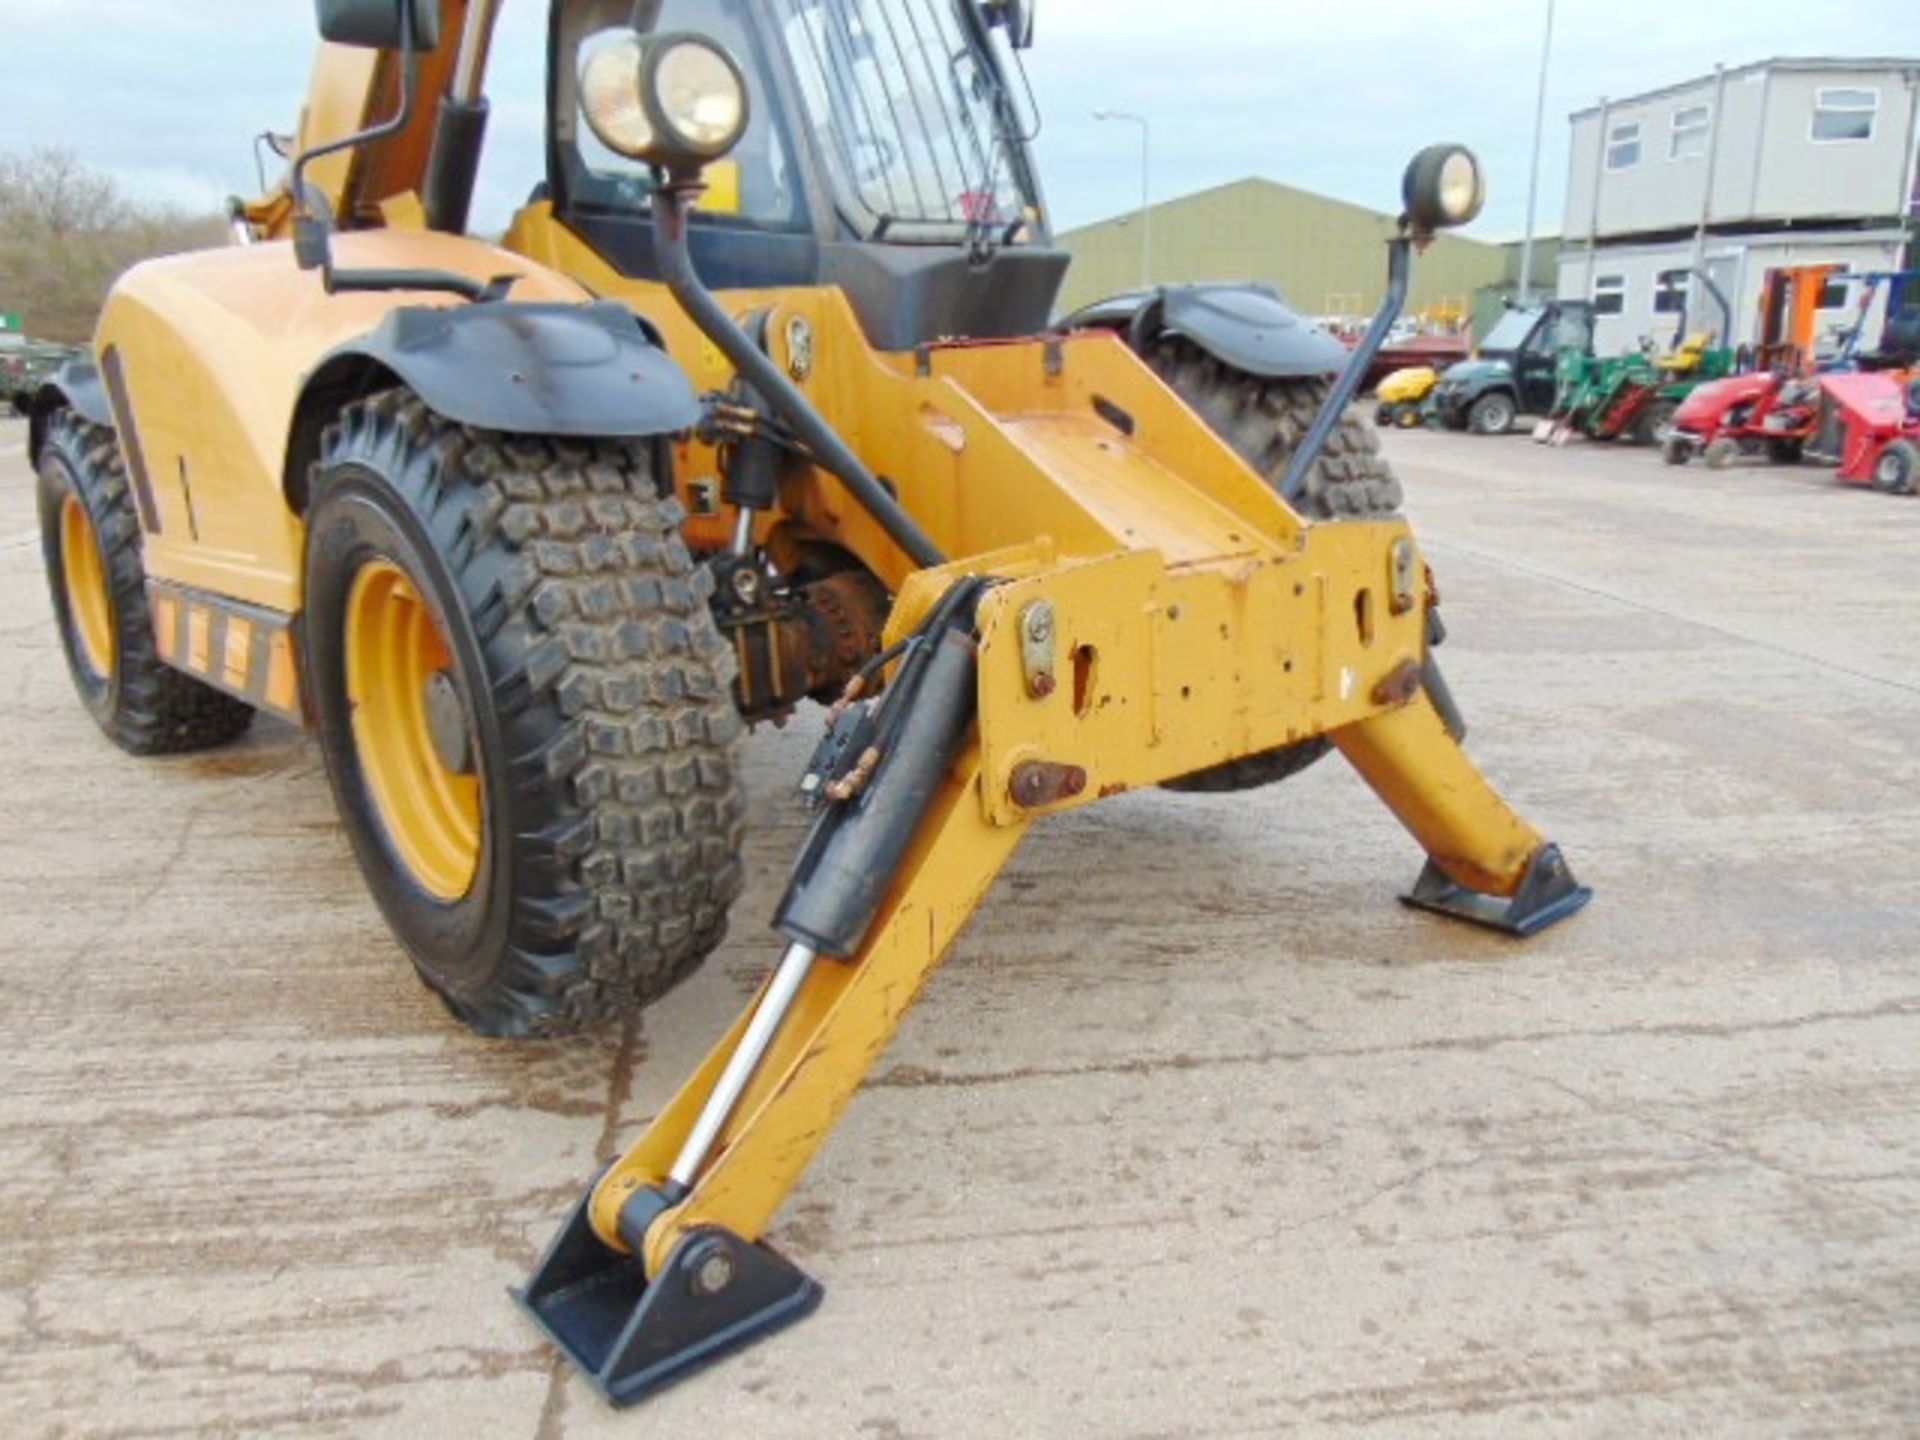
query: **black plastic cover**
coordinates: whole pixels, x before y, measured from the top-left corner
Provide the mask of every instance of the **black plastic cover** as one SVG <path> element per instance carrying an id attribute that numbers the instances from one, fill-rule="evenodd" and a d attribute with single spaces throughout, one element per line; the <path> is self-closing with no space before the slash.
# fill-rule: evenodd
<path id="1" fill-rule="evenodd" d="M 37 467 L 47 416 L 63 405 L 70 407 L 88 422 L 112 429 L 116 425 L 99 369 L 91 359 L 75 359 L 68 362 L 36 392 L 30 411 L 29 442 L 29 457 Z"/>
<path id="2" fill-rule="evenodd" d="M 874 349 L 899 354 L 943 339 L 1014 339 L 1045 332 L 1071 259 L 1066 252 L 1037 246 L 1004 246 L 980 261 L 951 246 L 821 241 L 811 234 L 736 227 L 697 217 L 688 234 L 694 265 L 703 283 L 714 291 L 825 285 L 841 287 Z M 657 280 L 662 274 L 651 217 L 644 212 L 628 215 L 582 210 L 565 215 L 567 227 L 624 276 Z"/>
<path id="3" fill-rule="evenodd" d="M 1138 346 L 1164 332 L 1180 335 L 1228 365 L 1249 374 L 1272 379 L 1333 375 L 1344 368 L 1351 354 L 1344 346 L 1292 310 L 1275 290 L 1262 284 L 1206 284 L 1169 286 L 1112 297 L 1079 310 L 1062 322 L 1063 329 L 1104 328 L 1126 331 Z"/>
<path id="4" fill-rule="evenodd" d="M 459 424 L 535 435 L 633 437 L 669 434 L 693 426 L 701 413 L 693 384 L 675 361 L 652 341 L 636 315 L 623 305 L 607 301 L 581 305 L 498 301 L 446 308 L 411 306 L 391 310 L 375 331 L 328 354 L 308 386 L 325 382 L 329 371 L 365 358 L 391 369 L 436 412 Z"/>
<path id="5" fill-rule="evenodd" d="M 430 0 L 316 0 L 318 30 L 324 41 L 363 48 L 401 49 L 405 11 L 411 6 L 414 18 L 414 49 L 424 53 L 436 49 L 439 41 L 440 21 L 438 5 Z"/>

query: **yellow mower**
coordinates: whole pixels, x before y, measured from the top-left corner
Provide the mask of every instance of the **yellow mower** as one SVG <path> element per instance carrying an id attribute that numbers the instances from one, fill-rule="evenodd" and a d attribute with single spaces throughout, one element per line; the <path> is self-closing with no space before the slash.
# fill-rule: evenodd
<path id="1" fill-rule="evenodd" d="M 1423 150 L 1407 171 L 1385 305 L 1352 358 L 1259 289 L 1169 286 L 1050 323 L 1067 256 L 1053 246 L 1017 96 L 1033 13 L 1018 0 L 551 0 L 549 174 L 499 245 L 466 235 L 497 0 L 318 0 L 322 47 L 288 182 L 235 213 L 236 245 L 137 267 L 114 288 L 93 352 L 34 397 L 31 435 L 55 610 L 80 698 L 112 740 L 145 754 L 221 743 L 263 709 L 314 729 L 357 861 L 402 947 L 460 1020 L 489 1035 L 553 1035 L 633 1011 L 686 975 L 719 940 L 740 885 L 743 725 L 825 701 L 819 746 L 798 787 L 817 817 L 773 922 L 784 950 L 766 985 L 641 1138 L 589 1188 L 521 1296 L 529 1315 L 608 1399 L 624 1405 L 810 1310 L 821 1290 L 759 1237 L 925 982 L 1030 826 L 1137 786 L 1236 791 L 1284 779 L 1337 749 L 1429 856 L 1408 903 L 1528 935 L 1587 901 L 1557 849 L 1510 809 L 1461 750 L 1462 725 L 1432 652 L 1442 633 L 1432 580 L 1374 436 L 1348 405 L 1403 302 L 1416 249 L 1482 206 L 1478 163 L 1457 145 Z"/>
<path id="2" fill-rule="evenodd" d="M 1431 366 L 1414 366 L 1395 370 L 1381 380 L 1376 389 L 1377 408 L 1375 414 L 1376 423 L 1381 427 L 1417 428 L 1425 422 L 1424 403 L 1439 381 L 1439 372 Z"/>

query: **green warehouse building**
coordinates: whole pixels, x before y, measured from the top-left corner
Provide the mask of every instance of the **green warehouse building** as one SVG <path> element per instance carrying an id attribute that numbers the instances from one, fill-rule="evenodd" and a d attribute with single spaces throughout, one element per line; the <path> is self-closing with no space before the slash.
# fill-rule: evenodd
<path id="1" fill-rule="evenodd" d="M 1267 179 L 1249 178 L 1154 205 L 1149 213 L 1152 284 L 1200 280 L 1260 281 L 1275 286 L 1295 309 L 1310 315 L 1370 315 L 1383 299 L 1386 267 L 1385 241 L 1394 233 L 1395 217 Z M 1481 292 L 1495 293 L 1515 279 L 1518 249 L 1451 234 L 1438 237 L 1415 268 L 1408 314 L 1430 306 L 1456 305 L 1469 312 L 1487 307 Z M 1109 295 L 1142 287 L 1143 251 L 1140 214 L 1136 211 L 1063 233 L 1058 240 L 1074 257 L 1060 304 L 1064 313 Z"/>

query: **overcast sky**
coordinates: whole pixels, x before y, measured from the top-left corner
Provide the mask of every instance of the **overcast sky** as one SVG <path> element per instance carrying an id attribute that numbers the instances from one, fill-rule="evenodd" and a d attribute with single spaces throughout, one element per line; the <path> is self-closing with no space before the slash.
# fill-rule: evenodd
<path id="1" fill-rule="evenodd" d="M 1152 120 L 1156 200 L 1256 174 L 1388 209 L 1406 156 L 1431 139 L 1461 140 L 1477 148 L 1492 178 L 1489 206 L 1476 232 L 1499 239 L 1522 230 L 1536 78 L 1547 0 L 1039 0 L 1039 44 L 1029 63 L 1044 118 L 1040 164 L 1060 229 L 1133 208 L 1139 193 L 1138 130 L 1090 118 L 1100 107 L 1136 111 Z M 255 187 L 249 137 L 266 128 L 292 129 L 312 56 L 312 0 L 0 0 L 0 148 L 65 145 L 142 196 L 204 207 Z M 1568 112 L 1608 95 L 1620 96 L 1770 55 L 1920 55 L 1920 2 L 1906 0 L 1559 0 L 1540 194 L 1541 233 L 1560 230 Z M 496 114 L 476 224 L 497 229 L 538 176 L 544 0 L 509 0 L 495 62 Z"/>

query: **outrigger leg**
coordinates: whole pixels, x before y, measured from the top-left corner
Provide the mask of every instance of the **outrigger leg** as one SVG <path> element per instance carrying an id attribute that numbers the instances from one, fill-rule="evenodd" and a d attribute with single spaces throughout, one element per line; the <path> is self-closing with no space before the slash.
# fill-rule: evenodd
<path id="1" fill-rule="evenodd" d="M 1070 636 L 1098 622 L 1099 606 L 1078 604 L 1071 571 L 999 583 L 953 580 L 911 636 L 884 698 L 841 704 L 804 787 L 825 805 L 775 920 L 788 948 L 762 993 L 633 1147 L 603 1174 L 577 1208 L 519 1299 L 537 1323 L 612 1404 L 626 1405 L 805 1315 L 819 1303 L 822 1288 L 759 1238 L 929 976 L 1017 846 L 1033 816 L 1096 801 L 1099 789 L 1077 765 L 1033 762 L 1053 752 L 1018 727 L 1042 723 L 1021 672 L 1023 627 L 1013 623 L 1039 596 L 1051 595 L 1057 624 Z M 1432 857 L 1408 903 L 1526 935 L 1571 913 L 1588 899 L 1552 845 L 1508 807 L 1459 746 L 1459 714 L 1424 648 L 1415 661 L 1393 663 L 1359 719 L 1343 719 L 1326 732 Z M 1144 784 L 1163 778 L 1150 741 L 1131 756 L 1139 771 L 1107 771 Z M 1114 596 L 1116 581 L 1083 576 L 1087 596 Z M 1119 725 L 1095 704 L 1081 723 Z M 1058 785 L 1023 785 L 1034 772 Z"/>
<path id="2" fill-rule="evenodd" d="M 1525 938 L 1581 909 L 1593 897 L 1590 889 L 1577 883 L 1560 850 L 1510 808 L 1458 744 L 1463 727 L 1431 653 L 1425 661 L 1427 683 L 1406 703 L 1333 733 L 1337 746 L 1428 853 L 1426 865 L 1404 903 Z"/>
<path id="3" fill-rule="evenodd" d="M 829 803 L 807 844 L 775 922 L 790 944 L 758 999 L 632 1149 L 604 1174 L 574 1212 L 519 1299 L 532 1317 L 612 1404 L 626 1406 L 699 1367 L 805 1316 L 819 1303 L 821 1288 L 757 1238 L 888 1041 L 925 980 L 1016 847 L 1026 827 L 990 824 L 980 799 L 974 612 L 983 586 L 966 580 L 952 586 L 917 633 L 884 699 L 844 708 L 809 772 L 809 787 Z"/>

